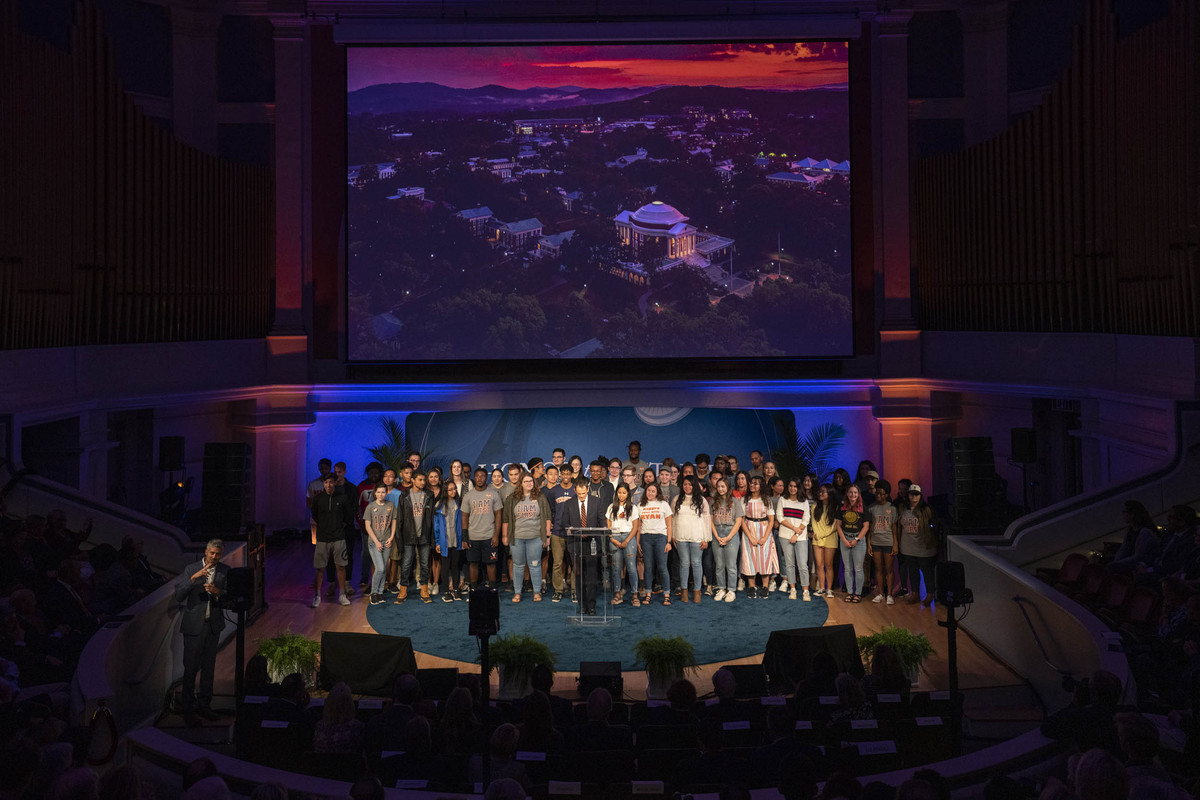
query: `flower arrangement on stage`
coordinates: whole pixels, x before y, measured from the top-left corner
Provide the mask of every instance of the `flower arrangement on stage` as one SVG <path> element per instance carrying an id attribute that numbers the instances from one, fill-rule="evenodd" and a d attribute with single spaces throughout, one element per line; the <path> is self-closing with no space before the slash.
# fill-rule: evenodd
<path id="1" fill-rule="evenodd" d="M 908 629 L 889 625 L 880 631 L 857 637 L 857 644 L 866 668 L 870 671 L 870 661 L 877 646 L 885 645 L 893 649 L 905 671 L 914 681 L 920 671 L 924 671 L 923 663 L 926 658 L 936 655 L 936 651 L 925 634 L 912 632 Z"/>
<path id="2" fill-rule="evenodd" d="M 298 673 L 303 676 L 307 685 L 314 686 L 319 663 L 321 646 L 319 642 L 302 635 L 291 633 L 290 628 L 274 637 L 257 640 L 258 652 L 267 659 L 269 675 L 272 681 L 278 682 L 290 673 Z"/>

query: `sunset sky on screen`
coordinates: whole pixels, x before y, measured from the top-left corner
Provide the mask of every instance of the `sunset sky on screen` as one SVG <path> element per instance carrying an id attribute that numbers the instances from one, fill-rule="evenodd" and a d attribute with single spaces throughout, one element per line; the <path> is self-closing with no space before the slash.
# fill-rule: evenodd
<path id="1" fill-rule="evenodd" d="M 413 47 L 351 47 L 348 58 L 348 87 L 351 91 L 382 83 L 431 82 L 456 88 L 474 88 L 490 84 L 514 88 L 574 86 L 597 89 L 662 85 L 698 85 L 775 89 L 845 88 L 847 81 L 847 50 L 844 42 L 807 42 L 799 43 L 553 45 Z"/>

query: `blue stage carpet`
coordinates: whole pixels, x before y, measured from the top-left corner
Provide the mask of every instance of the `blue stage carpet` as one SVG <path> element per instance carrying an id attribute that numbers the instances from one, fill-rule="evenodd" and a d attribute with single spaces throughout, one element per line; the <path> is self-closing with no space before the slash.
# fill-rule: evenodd
<path id="1" fill-rule="evenodd" d="M 634 663 L 633 645 L 642 635 L 683 636 L 693 644 L 698 664 L 719 663 L 763 652 L 772 630 L 822 626 L 829 615 L 825 599 L 789 601 L 783 593 L 772 593 L 768 600 L 751 600 L 742 595 L 733 603 L 717 603 L 706 597 L 699 606 L 674 600 L 672 606 L 663 608 L 659 599 L 650 607 L 633 608 L 628 602 L 614 609 L 622 620 L 611 627 L 582 627 L 570 624 L 566 619 L 575 607 L 566 600 L 555 605 L 547 598 L 540 603 L 533 603 L 530 594 L 523 595 L 522 603 L 512 604 L 510 593 L 501 593 L 500 633 L 528 633 L 547 643 L 557 655 L 557 668 L 573 672 L 581 661 L 621 661 L 624 670 L 641 668 Z M 438 596 L 428 605 L 412 594 L 402 605 L 387 604 L 367 607 L 367 621 L 377 633 L 408 637 L 416 651 L 464 662 L 475 662 L 478 651 L 476 639 L 468 635 L 467 602 L 444 603 Z"/>

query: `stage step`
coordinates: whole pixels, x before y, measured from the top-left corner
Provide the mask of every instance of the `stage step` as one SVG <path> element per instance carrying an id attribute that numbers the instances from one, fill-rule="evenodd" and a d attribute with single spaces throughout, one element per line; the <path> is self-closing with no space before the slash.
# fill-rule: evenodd
<path id="1" fill-rule="evenodd" d="M 1031 687 L 1025 684 L 973 689 L 964 692 L 964 734 L 972 739 L 991 741 L 1007 740 L 1037 728 L 1045 716 L 1040 700 Z"/>

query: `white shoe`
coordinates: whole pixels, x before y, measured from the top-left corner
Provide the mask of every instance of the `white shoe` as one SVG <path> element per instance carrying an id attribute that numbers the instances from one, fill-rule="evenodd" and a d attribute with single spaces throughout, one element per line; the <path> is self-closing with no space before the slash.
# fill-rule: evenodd
<path id="1" fill-rule="evenodd" d="M 343 606 L 347 606 L 351 604 L 351 602 L 344 592 L 338 595 L 338 603 Z"/>
<path id="2" fill-rule="evenodd" d="M 790 600 L 797 600 L 797 592 L 794 587 L 790 589 L 788 596 Z M 807 595 L 807 590 L 805 590 L 805 594 Z"/>
<path id="3" fill-rule="evenodd" d="M 825 590 L 825 597 L 831 599 L 835 598 L 834 591 L 830 588 Z"/>
<path id="4" fill-rule="evenodd" d="M 889 605 L 894 605 L 895 601 L 894 602 L 894 598 L 891 594 L 886 597 L 886 604 Z"/>
<path id="5" fill-rule="evenodd" d="M 884 600 L 884 595 L 878 593 L 872 600 L 873 603 L 882 603 Z"/>
<path id="6" fill-rule="evenodd" d="M 743 591 L 745 587 L 745 582 L 743 578 L 739 577 L 737 582 L 736 591 Z"/>
<path id="7" fill-rule="evenodd" d="M 726 594 L 726 589 L 720 588 L 715 591 L 714 597 L 714 601 L 722 601 Z"/>
<path id="8" fill-rule="evenodd" d="M 311 608 L 318 608 L 321 602 L 321 598 L 319 594 L 316 594 L 313 598 L 310 604 Z"/>
<path id="9" fill-rule="evenodd" d="M 724 596 L 724 602 L 729 603 L 734 602 L 735 598 L 735 591 L 729 589 Z"/>
<path id="10" fill-rule="evenodd" d="M 810 590 L 804 588 L 802 599 L 807 602 L 811 602 L 811 595 Z"/>
<path id="11" fill-rule="evenodd" d="M 789 591 L 789 585 L 787 581 L 782 579 L 778 581 L 776 587 L 776 591 L 780 592 L 784 592 Z"/>
<path id="12" fill-rule="evenodd" d="M 430 590 L 430 594 L 433 596 L 438 596 L 438 585 L 432 583 Z"/>

